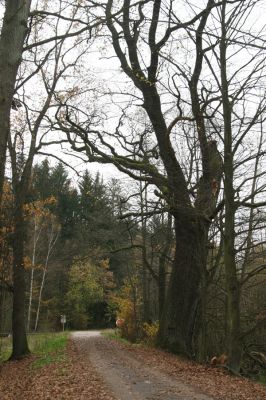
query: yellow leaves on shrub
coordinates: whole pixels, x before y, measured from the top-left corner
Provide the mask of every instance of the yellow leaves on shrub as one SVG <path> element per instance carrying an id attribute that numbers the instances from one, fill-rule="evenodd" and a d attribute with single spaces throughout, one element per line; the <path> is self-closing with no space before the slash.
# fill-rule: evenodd
<path id="1" fill-rule="evenodd" d="M 144 338 L 145 343 L 152 346 L 155 345 L 159 329 L 159 321 L 157 321 L 153 323 L 149 323 L 145 322 L 143 325 L 143 332 L 145 336 L 145 340 Z"/>
<path id="2" fill-rule="evenodd" d="M 104 259 L 99 262 L 99 266 L 106 270 L 110 269 L 109 268 L 109 258 L 105 258 L 107 259 Z"/>
<path id="3" fill-rule="evenodd" d="M 138 335 L 139 325 L 139 310 L 140 306 L 139 301 L 137 297 L 138 279 L 135 277 L 131 277 L 130 279 L 126 280 L 120 291 L 111 297 L 117 311 L 117 318 L 121 318 L 125 321 L 121 329 L 121 336 L 131 341 L 135 341 Z"/>

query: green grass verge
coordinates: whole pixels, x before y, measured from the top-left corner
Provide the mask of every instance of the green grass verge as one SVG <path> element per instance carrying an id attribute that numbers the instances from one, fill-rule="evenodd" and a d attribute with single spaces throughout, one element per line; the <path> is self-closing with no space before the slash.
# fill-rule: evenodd
<path id="1" fill-rule="evenodd" d="M 67 341 L 69 336 L 69 332 L 63 332 L 61 333 L 50 333 L 30 335 L 28 337 L 28 342 L 30 350 L 33 354 L 37 355 L 37 359 L 31 363 L 31 367 L 32 369 L 40 368 L 48 364 L 53 363 L 64 363 L 67 361 L 66 348 Z M 6 361 L 10 357 L 12 349 L 12 345 L 11 338 L 2 338 L 0 341 L 0 361 Z"/>
<path id="2" fill-rule="evenodd" d="M 10 357 L 11 353 L 12 345 L 12 340 L 10 336 L 10 338 L 6 337 L 4 338 L 0 338 L 0 362 L 5 361 Z"/>
<path id="3" fill-rule="evenodd" d="M 62 333 L 56 333 L 50 334 L 36 335 L 36 337 L 30 337 L 29 344 L 31 351 L 39 357 L 31 364 L 31 368 L 34 369 L 40 368 L 48 364 L 53 363 L 61 363 L 65 364 L 67 361 L 66 346 L 69 335 L 67 332 Z"/>

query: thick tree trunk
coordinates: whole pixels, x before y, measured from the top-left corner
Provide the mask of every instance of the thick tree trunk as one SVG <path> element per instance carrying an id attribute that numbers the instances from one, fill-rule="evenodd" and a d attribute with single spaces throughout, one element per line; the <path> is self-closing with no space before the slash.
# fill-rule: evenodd
<path id="1" fill-rule="evenodd" d="M 227 350 L 229 357 L 229 362 L 228 362 L 230 370 L 235 373 L 239 372 L 241 360 L 242 352 L 242 345 L 240 339 L 240 331 L 241 333 L 240 324 L 240 288 L 239 283 L 236 277 L 235 270 L 235 261 L 230 254 L 230 250 L 225 248 L 226 279 L 227 295 L 227 313 L 226 317 L 227 323 L 227 330 L 226 334 L 227 338 Z"/>
<path id="2" fill-rule="evenodd" d="M 227 2 L 223 0 L 221 12 L 221 19 L 222 33 L 220 47 L 221 71 L 222 99 L 224 127 L 224 174 L 225 178 L 224 185 L 225 211 L 224 234 L 224 257 L 227 300 L 227 313 L 226 317 L 227 321 L 227 350 L 229 359 L 228 362 L 229 368 L 234 372 L 238 374 L 240 367 L 242 348 L 240 337 L 240 286 L 238 281 L 235 254 L 235 215 L 234 188 L 233 184 L 234 180 L 233 150 L 232 129 L 232 106 L 229 94 L 229 85 L 227 75 L 227 32 L 226 9 Z"/>
<path id="3" fill-rule="evenodd" d="M 198 323 L 197 322 L 198 327 L 197 332 L 198 330 L 197 357 L 197 361 L 202 362 L 200 363 L 206 362 L 207 354 L 207 297 L 207 273 L 206 266 L 204 266 L 204 270 L 202 272 L 201 282 L 200 289 L 200 297 L 198 311 L 197 319 Z"/>
<path id="4" fill-rule="evenodd" d="M 226 315 L 227 325 L 227 330 L 226 334 L 227 340 L 227 350 L 229 358 L 228 364 L 230 369 L 235 373 L 239 373 L 241 359 L 242 347 L 240 339 L 240 287 L 237 275 L 237 269 L 236 265 L 234 244 L 235 240 L 235 233 L 234 229 L 235 225 L 235 215 L 233 181 L 233 168 L 230 159 L 230 152 L 227 152 L 228 156 L 225 156 L 225 215 L 224 238 L 224 253 L 225 275 L 226 283 L 227 305 L 227 311 Z M 225 146 L 227 141 L 225 140 Z"/>
<path id="5" fill-rule="evenodd" d="M 145 264 L 142 268 L 142 282 L 143 300 L 143 320 L 144 322 L 148 322 L 150 318 L 150 312 L 149 295 L 148 291 L 149 287 L 148 282 L 148 275 L 146 267 L 145 268 Z"/>
<path id="6" fill-rule="evenodd" d="M 160 321 L 162 319 L 165 301 L 166 289 L 166 271 L 165 269 L 166 265 L 165 261 L 161 256 L 159 262 L 158 281 L 158 301 L 159 313 L 159 317 Z"/>
<path id="7" fill-rule="evenodd" d="M 25 294 L 26 290 L 25 278 L 24 259 L 25 226 L 23 218 L 23 209 L 21 204 L 17 205 L 16 204 L 15 221 L 13 243 L 13 285 L 14 289 L 13 296 L 13 310 L 12 321 L 13 343 L 13 349 L 11 359 L 18 359 L 27 355 L 29 351 L 26 334 L 26 323 L 25 308 L 26 298 Z"/>
<path id="8" fill-rule="evenodd" d="M 30 9 L 31 0 L 9 0 L 4 3 L 6 3 L 6 7 L 0 39 L 0 203 L 1 201 L 3 187 L 6 155 L 7 143 L 10 127 L 10 112 L 12 104 L 17 73 L 21 60 L 24 40 L 27 30 L 27 21 Z"/>
<path id="9" fill-rule="evenodd" d="M 198 303 L 202 269 L 206 262 L 207 236 L 207 228 L 204 223 L 194 217 L 184 216 L 175 216 L 176 250 L 173 268 L 169 284 L 168 291 L 163 314 L 160 322 L 159 341 L 161 345 L 179 354 L 189 357 L 193 356 L 192 342 L 196 311 Z"/>
<path id="10" fill-rule="evenodd" d="M 141 181 L 140 183 L 140 191 L 141 211 L 142 215 L 141 222 L 142 246 L 142 286 L 143 308 L 143 313 L 142 317 L 144 322 L 148 322 L 150 318 L 150 314 L 149 293 L 148 277 L 147 262 L 147 247 L 146 241 L 147 227 L 146 218 L 143 216 L 145 211 L 147 211 L 147 189 L 145 185 L 144 189 Z"/>
<path id="11" fill-rule="evenodd" d="M 242 347 L 240 339 L 240 287 L 237 275 L 237 271 L 234 246 L 235 236 L 234 228 L 235 224 L 234 193 L 232 185 L 232 180 L 228 179 L 232 174 L 233 168 L 230 168 L 230 160 L 229 165 L 225 162 L 225 188 L 225 216 L 224 239 L 224 258 L 226 283 L 227 305 L 227 311 L 226 315 L 227 325 L 227 330 L 226 334 L 227 340 L 227 350 L 229 358 L 228 364 L 230 369 L 235 373 L 239 373 L 241 359 Z"/>
<path id="12" fill-rule="evenodd" d="M 170 213 L 168 213 L 167 231 L 166 232 L 165 238 L 165 242 L 161 253 L 159 258 L 158 281 L 158 295 L 159 317 L 159 321 L 162 318 L 165 301 L 166 291 L 166 285 L 167 263 L 167 258 L 170 254 L 171 252 L 171 248 L 173 243 L 172 238 L 173 240 L 172 223 L 172 217 Z"/>

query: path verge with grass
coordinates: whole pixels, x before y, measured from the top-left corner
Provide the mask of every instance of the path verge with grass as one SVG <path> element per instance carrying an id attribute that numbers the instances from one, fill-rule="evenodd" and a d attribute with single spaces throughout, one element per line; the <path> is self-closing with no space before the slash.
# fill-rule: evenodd
<path id="1" fill-rule="evenodd" d="M 0 366 L 0 400 L 7 400 L 86 400 L 113 400 L 112 396 L 105 391 L 102 380 L 95 372 L 88 362 L 83 359 L 82 355 L 78 354 L 73 344 L 69 339 L 69 333 L 48 333 L 50 334 L 29 335 L 29 345 L 32 352 L 29 356 L 22 360 L 18 361 L 2 361 L 8 359 L 11 353 L 11 342 L 9 337 L 2 341 L 2 348 Z"/>

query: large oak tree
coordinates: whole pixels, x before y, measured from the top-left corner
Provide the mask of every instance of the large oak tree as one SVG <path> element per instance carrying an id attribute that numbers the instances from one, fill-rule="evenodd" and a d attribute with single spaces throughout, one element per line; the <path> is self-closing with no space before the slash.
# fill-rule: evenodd
<path id="1" fill-rule="evenodd" d="M 175 224 L 176 250 L 174 264 L 169 284 L 168 293 L 160 326 L 160 340 L 161 344 L 175 351 L 188 356 L 192 356 L 192 342 L 196 311 L 200 295 L 200 285 L 202 272 L 206 266 L 208 232 L 212 219 L 215 215 L 216 205 L 221 180 L 222 166 L 215 139 L 209 135 L 206 125 L 207 117 L 206 104 L 202 102 L 200 78 L 205 52 L 203 41 L 203 35 L 209 15 L 216 4 L 214 0 L 209 0 L 206 7 L 185 22 L 180 22 L 175 12 L 172 1 L 167 7 L 160 0 L 152 2 L 142 1 L 135 4 L 128 0 L 119 3 L 109 0 L 105 7 L 105 12 L 108 30 L 111 34 L 111 41 L 123 71 L 137 89 L 136 97 L 140 98 L 154 134 L 152 147 L 142 145 L 148 141 L 146 129 L 138 133 L 134 140 L 127 140 L 127 136 L 123 129 L 123 123 L 126 112 L 122 116 L 114 135 L 123 148 L 122 152 L 109 141 L 104 133 L 93 127 L 93 118 L 90 118 L 90 125 L 79 123 L 71 106 L 66 105 L 64 120 L 61 110 L 58 114 L 59 127 L 66 132 L 73 148 L 79 151 L 85 151 L 90 161 L 98 161 L 104 163 L 112 163 L 121 171 L 136 179 L 144 181 L 157 187 L 156 194 L 166 202 L 168 211 L 173 215 Z M 161 54 L 176 33 L 189 27 L 192 29 L 193 43 L 195 54 L 190 74 L 186 75 L 189 108 L 188 110 L 177 87 L 175 97 L 176 109 L 172 114 L 172 121 L 167 117 L 163 98 L 163 83 L 160 79 L 162 64 Z M 189 122 L 199 144 L 201 161 L 201 173 L 192 190 L 191 181 L 189 183 L 181 161 L 178 157 L 174 134 L 176 126 L 185 122 Z M 143 48 L 147 53 L 144 60 L 142 56 Z M 83 144 L 79 146 L 77 138 L 81 138 Z M 162 166 L 157 167 L 158 161 Z"/>
<path id="2" fill-rule="evenodd" d="M 241 140 L 246 140 L 265 110 L 264 100 L 259 99 L 253 113 L 246 107 L 252 94 L 251 84 L 261 82 L 264 65 L 262 57 L 263 46 L 250 31 L 247 19 L 257 2 L 228 0 L 220 1 L 210 0 L 196 7 L 191 2 L 163 2 L 159 0 L 134 2 L 129 0 L 119 1 L 109 0 L 98 3 L 105 13 L 109 39 L 118 60 L 119 68 L 127 79 L 121 91 L 119 85 L 106 93 L 114 92 L 112 98 L 121 112 L 117 125 L 112 131 L 109 124 L 102 122 L 96 110 L 84 104 L 81 109 L 69 101 L 61 105 L 57 114 L 59 129 L 65 131 L 73 149 L 85 153 L 90 162 L 112 163 L 121 171 L 136 179 L 155 186 L 155 193 L 164 203 L 174 219 L 175 231 L 175 256 L 164 309 L 161 316 L 159 337 L 161 344 L 181 354 L 192 356 L 195 350 L 195 318 L 201 302 L 207 265 L 209 229 L 218 212 L 225 206 L 225 230 L 221 226 L 221 234 L 225 236 L 224 255 L 227 284 L 228 320 L 228 349 L 231 369 L 238 370 L 241 353 L 239 317 L 239 292 L 234 240 L 236 210 L 243 205 L 249 206 L 246 195 L 248 188 L 245 179 L 240 185 L 244 201 L 238 202 L 234 183 L 238 178 L 234 172 L 239 166 L 238 159 L 242 157 L 240 166 L 248 165 L 250 154 L 238 152 Z M 232 66 L 231 58 L 239 53 L 248 54 L 250 48 L 257 53 L 247 61 L 244 55 L 236 61 L 236 67 L 228 78 Z M 218 201 L 223 172 L 226 180 L 225 189 L 226 198 Z M 145 115 L 140 122 L 135 113 L 137 107 L 145 110 Z M 238 23 L 242 24 L 240 39 Z"/>

